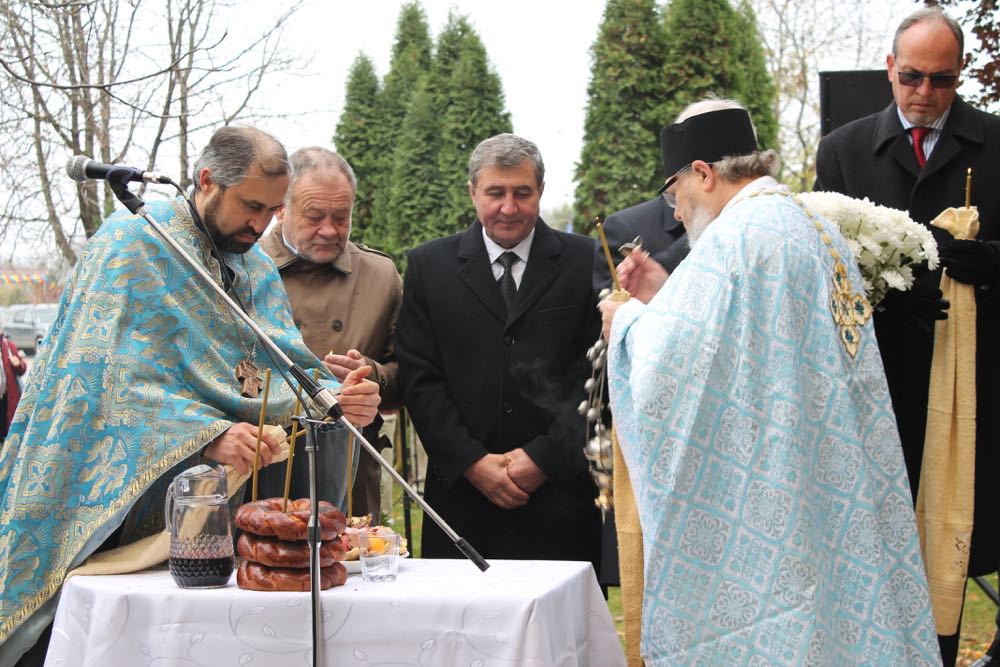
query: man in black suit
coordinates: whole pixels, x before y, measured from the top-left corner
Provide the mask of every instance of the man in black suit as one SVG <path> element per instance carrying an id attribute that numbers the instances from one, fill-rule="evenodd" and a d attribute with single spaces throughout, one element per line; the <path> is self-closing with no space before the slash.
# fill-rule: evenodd
<path id="1" fill-rule="evenodd" d="M 1000 190 L 995 186 L 1000 175 L 1000 118 L 972 108 L 955 94 L 963 60 L 962 28 L 935 7 L 914 12 L 899 25 L 887 63 L 895 100 L 887 109 L 839 128 L 821 141 L 818 152 L 816 190 L 835 191 L 907 211 L 913 219 L 926 225 L 946 208 L 964 205 L 967 168 L 973 168 L 971 204 L 977 207 L 981 226 L 977 240 L 961 241 L 934 227 L 942 265 L 954 280 L 974 286 L 977 310 L 976 380 L 977 399 L 974 524 L 968 575 L 977 576 L 996 570 L 1000 557 L 1000 485 L 996 482 L 1000 464 L 1000 346 L 996 345 L 1000 332 Z M 874 322 L 904 451 L 913 497 L 917 494 L 924 443 L 935 320 L 947 317 L 938 287 L 942 270 L 930 272 L 923 268 L 910 292 L 892 291 L 876 312 Z M 946 666 L 954 664 L 957 647 L 957 634 L 941 641 Z"/>
<path id="2" fill-rule="evenodd" d="M 615 213 L 608 217 L 602 226 L 616 267 L 623 258 L 618 249 L 624 244 L 633 242 L 636 237 L 641 238 L 643 249 L 670 273 L 688 253 L 688 245 L 682 224 L 674 218 L 674 210 L 659 196 Z M 603 249 L 598 242 L 596 249 L 594 280 L 594 289 L 597 293 L 611 285 L 611 277 Z"/>
<path id="3" fill-rule="evenodd" d="M 466 231 L 423 244 L 409 253 L 396 343 L 403 397 L 429 458 L 424 496 L 446 521 L 486 557 L 587 560 L 599 566 L 600 516 L 594 502 L 596 494 L 583 453 L 585 426 L 577 411 L 590 370 L 585 353 L 598 337 L 600 320 L 591 286 L 594 256 L 591 238 L 552 230 L 537 216 L 544 183 L 544 164 L 534 143 L 507 133 L 482 141 L 470 157 L 468 186 L 478 217 Z M 431 522 L 424 521 L 421 556 L 453 558 L 459 555 L 446 535 Z"/>

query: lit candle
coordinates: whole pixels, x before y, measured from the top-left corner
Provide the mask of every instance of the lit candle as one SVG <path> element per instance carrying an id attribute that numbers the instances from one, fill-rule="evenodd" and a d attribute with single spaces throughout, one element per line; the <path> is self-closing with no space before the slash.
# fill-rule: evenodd
<path id="1" fill-rule="evenodd" d="M 971 167 L 967 167 L 967 172 L 965 190 L 965 206 L 966 208 L 970 207 L 971 203 L 971 191 L 972 169 Z"/>

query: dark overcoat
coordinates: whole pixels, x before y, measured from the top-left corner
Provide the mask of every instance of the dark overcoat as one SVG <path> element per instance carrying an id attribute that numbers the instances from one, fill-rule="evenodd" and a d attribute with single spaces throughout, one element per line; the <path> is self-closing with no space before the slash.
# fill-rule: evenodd
<path id="1" fill-rule="evenodd" d="M 596 492 L 583 455 L 585 424 L 575 408 L 585 398 L 584 384 L 591 372 L 586 352 L 599 336 L 600 320 L 591 286 L 594 256 L 591 238 L 552 230 L 539 220 L 513 309 L 509 316 L 488 259 L 479 220 L 464 232 L 429 242 L 409 252 L 404 282 L 404 295 L 396 341 L 403 398 L 428 457 L 425 498 L 446 521 L 486 557 L 586 560 L 599 565 L 600 515 L 594 504 Z M 548 478 L 521 509 L 505 510 L 494 505 L 463 477 L 463 470 L 488 453 L 502 453 L 521 446 Z M 425 517 L 422 536 L 422 557 L 462 557 L 443 532 Z"/>
<path id="2" fill-rule="evenodd" d="M 967 167 L 973 169 L 971 204 L 978 208 L 981 226 L 978 239 L 994 244 L 1000 241 L 1000 118 L 977 110 L 956 97 L 941 135 L 923 170 L 919 168 L 893 102 L 884 110 L 839 128 L 819 142 L 815 190 L 839 192 L 856 198 L 867 197 L 875 203 L 909 211 L 911 218 L 926 225 L 946 208 L 964 206 Z M 1000 556 L 1000 388 L 1000 284 L 996 278 L 992 283 L 976 288 L 977 313 L 977 401 L 975 509 L 970 576 L 996 571 Z M 898 423 L 911 485 L 915 499 L 924 442 L 930 368 L 933 350 L 933 322 L 916 318 L 887 307 L 874 315 L 875 327 Z M 920 271 L 917 280 L 938 287 L 942 271 Z M 944 239 L 946 233 L 933 227 L 935 238 Z"/>

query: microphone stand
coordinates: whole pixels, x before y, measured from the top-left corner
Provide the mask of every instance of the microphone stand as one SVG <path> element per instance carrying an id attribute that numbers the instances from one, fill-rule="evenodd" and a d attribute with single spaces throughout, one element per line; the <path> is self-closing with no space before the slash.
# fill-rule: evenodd
<path id="1" fill-rule="evenodd" d="M 398 417 L 397 426 L 400 436 L 399 440 L 401 452 L 402 475 L 405 479 L 409 479 L 410 471 L 410 464 L 408 446 L 408 441 L 406 423 L 406 412 L 405 408 L 401 408 L 398 412 Z M 408 543 L 412 543 L 411 506 L 411 499 L 409 495 L 404 493 L 402 498 L 404 526 L 404 532 Z"/>
<path id="2" fill-rule="evenodd" d="M 345 419 L 341 419 L 339 423 L 351 432 L 365 450 L 379 461 L 381 465 L 390 475 L 421 508 L 448 536 L 459 550 L 482 571 L 489 569 L 489 563 L 463 538 L 446 523 L 437 513 L 412 487 L 394 468 L 389 462 L 382 458 L 379 452 L 364 436 L 359 428 Z M 300 423 L 304 428 L 308 426 L 325 425 L 329 426 L 330 422 L 312 420 L 305 417 L 298 417 Z"/>
<path id="3" fill-rule="evenodd" d="M 463 538 L 458 535 L 395 470 L 364 437 L 359 429 L 346 419 L 335 394 L 321 385 L 289 358 L 215 280 L 201 264 L 189 254 L 147 210 L 143 201 L 128 189 L 126 180 L 109 180 L 111 189 L 122 204 L 131 212 L 144 218 L 159 236 L 166 242 L 254 333 L 275 355 L 281 361 L 307 394 L 326 416 L 345 427 L 356 436 L 359 442 L 420 506 L 424 511 L 452 540 L 457 548 L 482 571 L 488 569 L 489 563 Z M 324 430 L 332 428 L 330 423 L 299 417 L 301 423 L 306 424 L 310 503 L 310 515 L 307 533 L 310 551 L 310 576 L 312 596 L 312 614 L 313 665 L 318 666 L 318 654 L 321 637 L 319 626 L 322 616 L 319 585 L 320 579 L 319 550 L 321 545 L 316 494 L 316 473 L 315 456 L 317 452 L 316 431 L 321 425 Z"/>
<path id="4" fill-rule="evenodd" d="M 334 429 L 337 422 L 315 420 L 304 416 L 297 416 L 300 426 L 306 433 L 306 449 L 308 459 L 310 510 L 307 534 L 310 556 L 310 574 L 311 588 L 313 647 L 313 665 L 323 664 L 318 661 L 318 648 L 321 644 L 317 619 L 323 617 L 320 601 L 320 559 L 321 537 L 318 519 L 317 485 L 316 480 L 316 458 L 319 453 L 317 443 L 317 435 Z M 489 569 L 489 563 L 463 538 L 459 536 L 380 454 L 378 450 L 364 437 L 360 429 L 346 419 L 341 418 L 339 424 L 345 427 L 353 434 L 364 449 L 378 461 L 382 466 L 405 491 L 407 495 L 417 502 L 423 510 L 452 540 L 456 547 L 482 571 Z"/>
<path id="5" fill-rule="evenodd" d="M 316 457 L 318 453 L 317 434 L 332 429 L 334 423 L 312 420 L 299 416 L 300 424 L 306 431 L 306 450 L 308 458 L 308 484 L 310 503 L 310 513 L 307 529 L 307 539 L 309 551 L 312 633 L 312 665 L 317 666 L 322 664 L 319 659 L 320 648 L 322 644 L 320 630 L 320 620 L 322 616 L 322 609 L 320 591 L 320 551 L 322 542 L 319 528 L 316 467 Z M 352 492 L 347 488 L 347 493 Z"/>

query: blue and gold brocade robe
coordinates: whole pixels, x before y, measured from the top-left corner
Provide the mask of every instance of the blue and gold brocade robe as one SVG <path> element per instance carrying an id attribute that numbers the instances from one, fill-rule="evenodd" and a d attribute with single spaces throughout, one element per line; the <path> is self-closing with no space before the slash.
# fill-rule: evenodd
<path id="1" fill-rule="evenodd" d="M 641 647 L 647 665 L 932 666 L 940 663 L 907 478 L 893 412 L 871 321 L 859 328 L 860 344 L 855 357 L 848 354 L 830 310 L 834 249 L 845 259 L 851 255 L 835 226 L 820 220 L 831 240 L 827 247 L 808 215 L 785 190 L 737 198 L 707 228 L 690 253 L 647 306 L 633 300 L 617 310 L 609 346 L 609 372 L 612 409 L 639 510 L 644 544 L 645 570 Z M 862 285 L 856 266 L 848 260 L 852 285 Z"/>
<path id="2" fill-rule="evenodd" d="M 27 649 L 51 620 L 65 574 L 92 553 L 127 517 L 133 540 L 162 528 L 163 491 L 146 494 L 158 481 L 162 488 L 203 447 L 235 422 L 257 423 L 262 399 L 242 398 L 233 367 L 250 356 L 263 372 L 270 360 L 250 330 L 142 218 L 121 211 L 111 216 L 87 244 L 63 293 L 58 314 L 35 361 L 0 460 L 0 665 Z M 235 290 L 262 329 L 301 367 L 322 369 L 321 363 L 306 348 L 294 324 L 281 278 L 268 256 L 256 247 L 243 255 L 222 254 L 235 273 Z M 205 237 L 194 225 L 187 202 L 179 199 L 147 205 L 151 213 L 192 256 L 219 278 L 220 264 L 210 257 Z M 276 373 L 268 400 L 269 422 L 290 416 L 294 395 Z"/>

